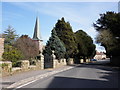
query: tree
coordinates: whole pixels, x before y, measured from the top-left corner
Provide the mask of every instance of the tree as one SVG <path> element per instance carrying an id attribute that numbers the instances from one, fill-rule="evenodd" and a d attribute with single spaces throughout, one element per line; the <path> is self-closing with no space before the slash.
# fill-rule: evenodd
<path id="1" fill-rule="evenodd" d="M 103 14 L 100 14 L 100 18 L 96 21 L 97 22 L 93 24 L 95 28 L 97 31 L 108 30 L 115 36 L 113 37 L 120 37 L 120 33 L 119 35 L 120 31 L 120 13 L 111 12 L 107 12 Z"/>
<path id="2" fill-rule="evenodd" d="M 84 38 L 82 34 L 80 30 L 76 32 L 75 33 L 76 39 L 78 51 L 77 56 L 79 59 L 81 57 L 82 58 L 86 56 L 87 54 L 87 49 L 84 44 L 83 40 L 81 40 Z M 82 37 L 83 37 L 83 38 L 82 38 Z"/>
<path id="3" fill-rule="evenodd" d="M 100 18 L 95 22 L 97 23 L 94 23 L 95 30 L 96 29 L 99 33 L 97 39 L 98 42 L 101 43 L 102 46 L 104 46 L 107 52 L 107 54 L 111 56 L 112 54 L 112 56 L 115 55 L 119 56 L 120 55 L 119 53 L 120 49 L 117 47 L 120 47 L 120 33 L 119 35 L 120 31 L 120 13 L 108 12 L 107 12 L 103 14 L 100 14 Z"/>
<path id="4" fill-rule="evenodd" d="M 36 41 L 32 40 L 29 36 L 28 38 L 28 35 L 23 35 L 19 38 L 18 38 L 15 44 L 15 47 L 19 49 L 22 53 L 24 55 L 24 59 L 29 59 L 34 58 L 39 55 L 39 52 L 38 41 Z"/>
<path id="5" fill-rule="evenodd" d="M 5 37 L 5 42 L 4 40 L 5 45 L 8 44 L 9 45 L 13 45 L 15 41 L 18 37 L 18 35 L 17 35 L 15 30 L 13 30 L 15 29 L 10 26 L 8 26 L 8 28 L 4 31 L 3 36 L 4 39 Z"/>
<path id="6" fill-rule="evenodd" d="M 48 54 L 50 57 L 52 54 L 52 50 L 56 51 L 55 52 L 56 58 L 59 59 L 64 58 L 64 57 L 66 50 L 66 49 L 63 43 L 59 38 L 56 33 L 55 29 L 53 29 L 51 35 L 51 37 L 50 37 L 48 42 L 47 43 L 44 51 L 43 52 L 44 54 Z"/>
<path id="7" fill-rule="evenodd" d="M 66 58 L 73 57 L 74 57 L 75 53 L 77 52 L 77 48 L 75 40 L 75 36 L 72 30 L 72 27 L 71 27 L 69 22 L 65 22 L 64 18 L 60 19 L 62 20 L 58 20 L 58 21 L 55 25 L 55 30 L 57 34 L 57 35 L 64 44 L 66 48 Z"/>
<path id="8" fill-rule="evenodd" d="M 10 26 L 8 26 L 8 29 L 4 31 L 4 33 L 2 35 L 3 39 L 4 37 L 5 39 L 4 43 L 5 47 L 4 46 L 5 50 L 2 56 L 3 57 L 3 61 L 4 60 L 12 61 L 13 66 L 18 66 L 16 65 L 19 60 L 22 59 L 23 55 L 22 55 L 21 51 L 19 51 L 16 47 L 15 49 L 14 44 L 16 40 L 18 37 L 18 36 L 15 32 L 17 31 L 13 30 L 15 29 Z"/>
<path id="9" fill-rule="evenodd" d="M 96 38 L 96 42 L 99 43 L 101 43 L 102 46 L 104 46 L 107 52 L 108 57 L 109 55 L 113 55 L 116 53 L 114 51 L 117 46 L 116 44 L 119 42 L 115 39 L 117 38 L 114 38 L 112 33 L 108 30 L 102 30 L 102 32 L 101 30 Z"/>
<path id="10" fill-rule="evenodd" d="M 90 58 L 94 56 L 95 50 L 95 45 L 93 44 L 93 40 L 92 39 L 87 33 L 82 30 L 79 30 L 75 32 L 76 40 L 77 44 L 78 52 L 77 54 L 78 58 L 85 58 L 83 59 L 87 58 Z"/>
<path id="11" fill-rule="evenodd" d="M 18 49 L 8 45 L 7 49 L 8 47 L 9 49 L 9 50 L 4 52 L 2 56 L 4 59 L 3 60 L 11 61 L 12 63 L 13 68 L 14 67 L 17 66 L 18 61 L 23 58 L 21 51 L 18 50 Z"/>

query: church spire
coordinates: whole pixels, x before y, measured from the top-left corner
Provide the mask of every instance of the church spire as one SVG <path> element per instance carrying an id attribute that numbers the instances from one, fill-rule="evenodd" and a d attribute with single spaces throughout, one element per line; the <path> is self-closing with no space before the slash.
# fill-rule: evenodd
<path id="1" fill-rule="evenodd" d="M 34 40 L 40 40 L 41 39 L 40 34 L 40 28 L 39 23 L 39 19 L 40 18 L 36 17 L 36 21 L 34 30 L 33 39 Z"/>

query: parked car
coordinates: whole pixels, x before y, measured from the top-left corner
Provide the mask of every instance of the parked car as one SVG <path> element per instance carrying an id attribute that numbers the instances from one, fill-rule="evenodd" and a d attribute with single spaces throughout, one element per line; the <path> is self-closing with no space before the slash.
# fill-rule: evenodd
<path id="1" fill-rule="evenodd" d="M 94 62 L 98 60 L 96 59 L 90 59 L 90 61 Z"/>

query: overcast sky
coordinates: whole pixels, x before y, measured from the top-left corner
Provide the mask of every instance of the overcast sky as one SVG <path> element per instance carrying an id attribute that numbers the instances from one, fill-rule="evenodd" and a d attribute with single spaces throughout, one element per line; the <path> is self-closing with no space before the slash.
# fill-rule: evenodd
<path id="1" fill-rule="evenodd" d="M 2 30 L 0 33 L 4 31 L 8 26 L 9 25 L 11 25 L 21 37 L 22 34 L 26 34 L 28 35 L 32 38 L 35 24 L 36 16 L 39 16 L 40 22 L 40 28 L 41 36 L 45 44 L 49 38 L 51 33 L 51 31 L 55 25 L 56 21 L 62 17 L 64 17 L 66 21 L 69 21 L 72 27 L 74 32 L 81 29 L 83 30 L 90 35 L 93 39 L 95 42 L 95 38 L 97 34 L 97 33 L 92 25 L 99 17 L 99 14 L 105 13 L 107 11 L 111 11 L 118 12 L 118 3 L 116 2 L 2 2 Z M 97 50 L 102 51 L 105 49 L 103 48 L 98 45 L 97 46 Z"/>

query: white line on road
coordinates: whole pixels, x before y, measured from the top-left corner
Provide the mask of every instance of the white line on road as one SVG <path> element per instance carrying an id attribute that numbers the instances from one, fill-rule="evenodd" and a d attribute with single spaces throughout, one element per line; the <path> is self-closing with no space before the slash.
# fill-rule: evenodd
<path id="1" fill-rule="evenodd" d="M 36 81 L 38 80 L 34 80 L 32 81 L 27 83 L 17 87 L 14 89 L 12 90 L 15 90 L 19 88 L 23 87 Z"/>
<path id="2" fill-rule="evenodd" d="M 14 86 L 14 83 L 13 86 L 12 85 L 7 88 L 10 88 L 11 87 L 16 88 L 12 90 L 15 90 L 19 88 L 23 87 L 36 81 L 43 78 L 50 76 L 54 74 L 68 70 L 73 68 L 74 67 L 70 67 L 59 71 L 55 71 L 45 74 L 34 77 L 32 77 L 32 78 L 36 79 L 28 82 L 28 83 L 21 85 L 20 85 L 16 87 L 12 87 Z M 22 79 L 22 81 L 23 81 L 23 80 Z M 16 83 L 15 82 L 15 84 L 16 84 Z"/>

